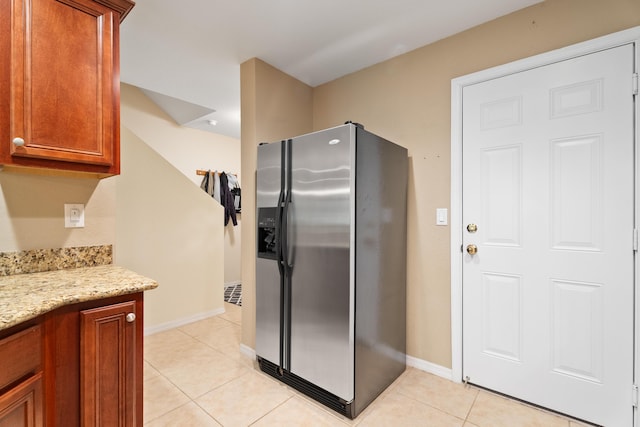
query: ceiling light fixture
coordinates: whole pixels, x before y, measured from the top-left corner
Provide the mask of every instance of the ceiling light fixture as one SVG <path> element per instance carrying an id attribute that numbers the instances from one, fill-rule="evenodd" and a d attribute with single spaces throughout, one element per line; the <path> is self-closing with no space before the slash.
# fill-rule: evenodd
<path id="1" fill-rule="evenodd" d="M 211 119 L 206 121 L 208 122 L 207 123 L 212 126 L 216 126 L 217 124 L 217 120 Z"/>

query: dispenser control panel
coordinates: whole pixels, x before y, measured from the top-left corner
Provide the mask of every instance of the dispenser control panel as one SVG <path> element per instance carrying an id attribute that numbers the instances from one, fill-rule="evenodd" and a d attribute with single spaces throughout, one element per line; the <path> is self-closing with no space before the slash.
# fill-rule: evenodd
<path id="1" fill-rule="evenodd" d="M 276 249 L 278 241 L 276 233 L 277 229 L 277 207 L 258 208 L 258 216 L 257 237 L 258 237 L 257 246 L 258 258 L 277 259 L 277 254 Z"/>

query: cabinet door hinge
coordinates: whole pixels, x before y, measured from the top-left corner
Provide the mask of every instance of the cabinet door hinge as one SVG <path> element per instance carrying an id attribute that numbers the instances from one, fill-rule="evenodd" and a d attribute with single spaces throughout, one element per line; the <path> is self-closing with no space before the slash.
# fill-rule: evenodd
<path id="1" fill-rule="evenodd" d="M 638 251 L 638 247 L 639 241 L 638 243 L 639 238 L 638 235 L 639 237 L 638 229 L 636 228 L 634 228 L 633 233 L 633 250 L 637 252 Z"/>
<path id="2" fill-rule="evenodd" d="M 639 87 L 639 77 L 638 73 L 634 73 L 632 76 L 632 94 L 635 95 L 633 96 L 638 95 Z"/>
<path id="3" fill-rule="evenodd" d="M 638 390 L 638 387 L 635 383 L 632 387 L 632 403 L 634 408 L 638 408 L 638 403 L 639 405 L 638 398 L 639 394 Z"/>

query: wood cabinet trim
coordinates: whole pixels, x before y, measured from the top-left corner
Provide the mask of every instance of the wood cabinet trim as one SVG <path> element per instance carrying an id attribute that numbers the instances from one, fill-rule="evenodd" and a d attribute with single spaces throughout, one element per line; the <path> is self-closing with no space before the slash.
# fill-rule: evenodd
<path id="1" fill-rule="evenodd" d="M 119 13 L 120 16 L 119 21 L 122 22 L 127 15 L 135 5 L 135 1 L 125 0 L 93 0 L 96 2 L 102 4 Z"/>
<path id="2" fill-rule="evenodd" d="M 39 372 L 4 394 L 0 395 L 0 424 L 4 425 L 3 421 L 11 422 L 11 426 L 38 427 L 43 426 L 43 397 L 42 374 L 43 373 Z"/>
<path id="3" fill-rule="evenodd" d="M 0 340 L 0 360 L 5 360 L 10 358 L 16 361 L 8 366 L 3 366 L 0 370 L 0 391 L 29 374 L 39 371 L 42 365 L 42 337 L 40 324 L 14 334 L 4 339 Z"/>

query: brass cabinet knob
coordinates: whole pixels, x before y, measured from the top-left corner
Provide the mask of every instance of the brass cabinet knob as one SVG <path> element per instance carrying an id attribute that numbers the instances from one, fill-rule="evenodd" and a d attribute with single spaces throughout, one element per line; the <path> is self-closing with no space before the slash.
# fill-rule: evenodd
<path id="1" fill-rule="evenodd" d="M 468 254 L 473 255 L 477 253 L 478 249 L 478 247 L 474 244 L 469 244 L 466 249 L 468 253 Z"/>
<path id="2" fill-rule="evenodd" d="M 136 317 L 135 313 L 128 313 L 126 316 L 126 321 L 129 323 L 131 323 L 135 321 Z"/>

